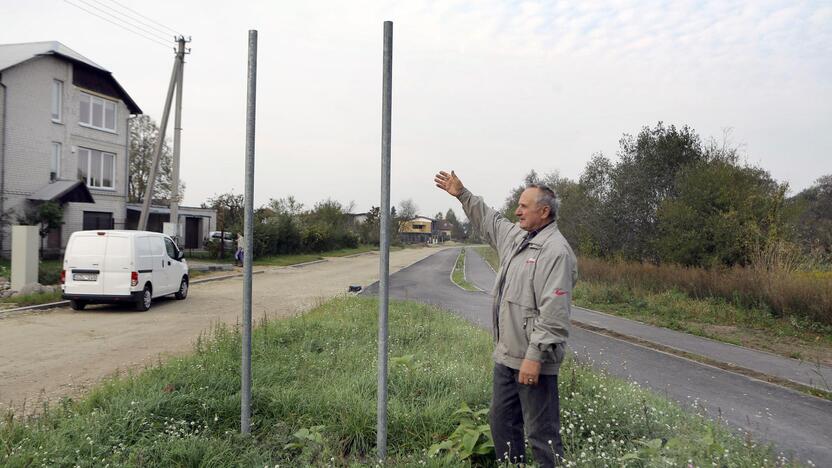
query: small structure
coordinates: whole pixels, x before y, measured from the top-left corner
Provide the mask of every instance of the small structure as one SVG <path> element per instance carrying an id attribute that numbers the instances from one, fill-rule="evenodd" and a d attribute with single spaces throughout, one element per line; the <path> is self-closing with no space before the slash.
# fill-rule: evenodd
<path id="1" fill-rule="evenodd" d="M 212 208 L 206 208 L 179 206 L 178 216 L 179 220 L 179 231 L 182 237 L 178 242 L 181 247 L 187 249 L 201 249 L 205 247 L 204 242 L 216 225 L 216 211 Z M 147 231 L 163 232 L 164 224 L 170 222 L 170 210 L 168 206 L 151 205 L 147 227 Z M 136 229 L 142 209 L 142 204 L 127 203 L 126 207 L 127 211 L 126 229 Z"/>
<path id="2" fill-rule="evenodd" d="M 11 289 L 17 291 L 21 290 L 27 285 L 38 283 L 39 253 L 38 255 L 40 237 L 37 226 L 16 225 L 12 227 L 12 253 L 11 276 Z"/>

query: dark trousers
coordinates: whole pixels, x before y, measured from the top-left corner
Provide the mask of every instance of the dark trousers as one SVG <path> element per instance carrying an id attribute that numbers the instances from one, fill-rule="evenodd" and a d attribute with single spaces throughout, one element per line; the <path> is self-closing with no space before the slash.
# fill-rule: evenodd
<path id="1" fill-rule="evenodd" d="M 524 424 L 535 462 L 542 467 L 553 467 L 558 463 L 556 457 L 563 458 L 563 448 L 560 435 L 559 402 L 557 375 L 540 375 L 538 385 L 520 385 L 517 380 L 519 371 L 496 363 L 494 367 L 492 403 L 490 409 L 490 424 L 497 460 L 513 463 L 526 463 L 524 437 Z"/>

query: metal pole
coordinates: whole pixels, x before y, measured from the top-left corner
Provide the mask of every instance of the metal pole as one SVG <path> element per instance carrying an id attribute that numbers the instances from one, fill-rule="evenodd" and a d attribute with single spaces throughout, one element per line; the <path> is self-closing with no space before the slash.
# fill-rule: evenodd
<path id="1" fill-rule="evenodd" d="M 251 430 L 251 351 L 252 305 L 253 217 L 255 139 L 256 91 L 257 51 L 257 30 L 249 30 L 248 43 L 248 56 L 246 130 L 245 188 L 244 203 L 244 242 L 243 320 L 241 378 L 241 434 L 249 434 Z"/>
<path id="2" fill-rule="evenodd" d="M 142 209 L 137 229 L 141 231 L 146 230 L 155 180 L 158 169 L 161 152 L 165 139 L 168 120 L 176 82 L 178 76 L 179 58 L 177 54 L 172 71 L 161 122 L 154 151 L 154 156 L 147 182 L 144 196 Z"/>
<path id="3" fill-rule="evenodd" d="M 381 203 L 379 283 L 378 373 L 377 408 L 377 450 L 379 459 L 383 461 L 386 457 L 387 447 L 387 380 L 388 358 L 388 313 L 389 293 L 388 289 L 390 236 L 390 192 L 391 138 L 392 60 L 393 22 L 384 21 L 383 50 L 382 121 L 381 182 Z"/>
<path id="4" fill-rule="evenodd" d="M 170 211 L 170 222 L 174 223 L 174 239 L 178 244 L 180 235 L 178 209 L 179 205 L 179 185 L 180 163 L 181 139 L 182 102 L 185 46 L 186 40 L 181 35 L 178 39 L 178 50 L 177 57 L 179 61 L 179 66 L 177 79 L 176 92 L 174 132 L 173 157 L 172 180 Z"/>

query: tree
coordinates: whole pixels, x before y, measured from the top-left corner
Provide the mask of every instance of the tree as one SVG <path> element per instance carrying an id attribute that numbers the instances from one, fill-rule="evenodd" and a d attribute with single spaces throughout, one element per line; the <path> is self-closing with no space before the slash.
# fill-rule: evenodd
<path id="1" fill-rule="evenodd" d="M 765 170 L 756 167 L 736 165 L 729 161 L 718 159 L 686 167 L 677 177 L 676 196 L 665 200 L 658 211 L 658 235 L 656 239 L 656 247 L 662 261 L 702 267 L 741 265 L 749 264 L 755 252 L 767 250 L 770 246 L 782 240 L 784 195 L 788 185 L 776 183 Z"/>
<path id="2" fill-rule="evenodd" d="M 805 252 L 819 256 L 826 261 L 832 260 L 832 173 L 818 178 L 813 185 L 788 200 L 788 206 L 790 213 L 790 226 L 793 232 L 792 236 L 802 247 Z"/>
<path id="3" fill-rule="evenodd" d="M 666 126 L 660 121 L 655 128 L 644 127 L 637 137 L 626 135 L 620 140 L 619 161 L 610 171 L 610 186 L 605 215 L 612 221 L 610 228 L 614 234 L 612 249 L 623 253 L 625 257 L 635 260 L 658 260 L 656 253 L 650 246 L 657 233 L 657 211 L 665 200 L 675 195 L 677 173 L 686 167 L 705 159 L 699 136 L 686 125 L 678 129 L 674 125 Z"/>
<path id="4" fill-rule="evenodd" d="M 400 201 L 399 206 L 398 215 L 400 219 L 405 220 L 412 219 L 417 215 L 418 211 L 418 207 L 412 199 L 408 199 Z"/>
<path id="5" fill-rule="evenodd" d="M 129 142 L 129 162 L 128 201 L 132 203 L 142 203 L 147 186 L 147 182 L 151 169 L 155 147 L 159 136 L 159 128 L 149 115 L 139 115 L 128 120 Z M 152 199 L 166 204 L 171 201 L 172 183 L 173 157 L 171 148 L 165 140 L 162 149 Z M 185 187 L 184 183 L 180 178 L 179 191 L 179 200 L 183 198 Z"/>
<path id="6" fill-rule="evenodd" d="M 23 216 L 18 216 L 18 223 L 26 225 L 39 225 L 40 247 L 39 252 L 41 259 L 43 256 L 43 246 L 44 240 L 50 231 L 54 229 L 58 229 L 63 223 L 63 210 L 60 205 L 52 201 L 47 201 L 27 210 Z"/>
<path id="7" fill-rule="evenodd" d="M 235 194 L 232 192 L 216 195 L 208 200 L 208 205 L 216 211 L 217 221 L 217 230 L 221 232 L 242 232 L 244 212 L 244 194 Z M 224 254 L 224 242 L 219 242 L 218 255 L 220 259 Z"/>
<path id="8" fill-rule="evenodd" d="M 457 240 L 462 240 L 467 237 L 463 225 L 459 220 L 456 215 L 453 209 L 449 208 L 444 216 L 444 220 L 451 224 L 452 227 L 451 232 L 451 238 Z"/>

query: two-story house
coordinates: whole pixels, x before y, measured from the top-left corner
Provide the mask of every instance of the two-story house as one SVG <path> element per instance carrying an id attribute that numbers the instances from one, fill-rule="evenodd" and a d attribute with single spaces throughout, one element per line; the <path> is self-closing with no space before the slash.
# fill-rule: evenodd
<path id="1" fill-rule="evenodd" d="M 125 228 L 127 215 L 128 155 L 128 119 L 142 111 L 108 70 L 60 43 L 44 42 L 0 45 L 0 212 L 7 216 L 0 236 L 0 254 L 9 255 L 10 244 L 8 222 L 14 223 L 15 218 L 49 200 L 62 205 L 64 222 L 61 228 L 49 233 L 46 240 L 46 248 L 58 251 L 63 250 L 71 232 L 83 229 L 98 229 Z"/>

